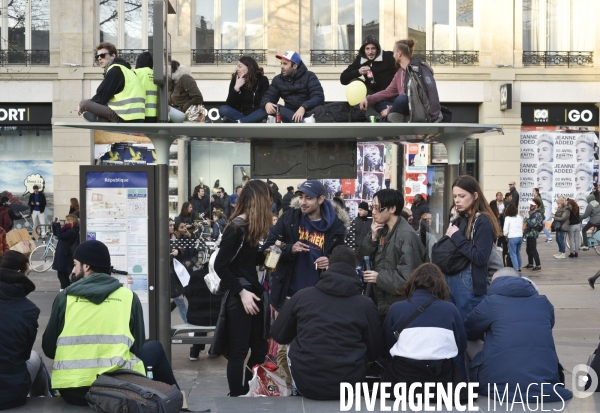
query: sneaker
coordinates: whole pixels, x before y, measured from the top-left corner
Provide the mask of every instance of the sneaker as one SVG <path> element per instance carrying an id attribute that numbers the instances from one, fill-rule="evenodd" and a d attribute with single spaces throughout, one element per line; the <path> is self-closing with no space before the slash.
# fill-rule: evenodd
<path id="1" fill-rule="evenodd" d="M 578 258 L 578 253 L 574 253 L 574 257 L 573 255 L 574 258 Z"/>
<path id="2" fill-rule="evenodd" d="M 399 113 L 395 112 L 392 112 L 387 115 L 387 121 L 390 123 L 406 123 L 405 116 Z"/>
<path id="3" fill-rule="evenodd" d="M 529 264 L 523 268 L 528 269 L 533 269 L 534 267 L 534 265 L 530 264 Z"/>
<path id="4" fill-rule="evenodd" d="M 570 258 L 574 258 L 575 256 L 575 254 L 573 253 L 571 253 L 567 256 Z"/>
<path id="5" fill-rule="evenodd" d="M 563 254 L 559 252 L 560 253 L 554 254 L 553 253 L 553 257 L 557 258 Z"/>
<path id="6" fill-rule="evenodd" d="M 551 243 L 552 242 L 552 238 L 548 238 L 545 242 L 547 243 Z"/>
<path id="7" fill-rule="evenodd" d="M 581 250 L 586 251 L 590 250 L 589 249 L 589 247 L 585 246 L 581 247 Z"/>
<path id="8" fill-rule="evenodd" d="M 595 281 L 594 277 L 590 277 L 589 279 L 588 277 L 588 282 L 592 289 L 595 289 L 594 285 Z"/>
<path id="9" fill-rule="evenodd" d="M 561 253 L 554 256 L 557 259 L 566 259 L 566 253 Z"/>
<path id="10" fill-rule="evenodd" d="M 200 350 L 193 347 L 190 348 L 189 359 L 192 361 L 197 361 L 199 357 Z"/>
<path id="11" fill-rule="evenodd" d="M 82 116 L 86 121 L 91 122 L 109 122 L 109 120 L 103 117 L 99 117 L 96 115 L 88 111 L 86 111 L 82 113 Z"/>
<path id="12" fill-rule="evenodd" d="M 533 268 L 532 271 L 538 272 L 536 271 L 541 271 L 541 266 L 537 266 Z"/>

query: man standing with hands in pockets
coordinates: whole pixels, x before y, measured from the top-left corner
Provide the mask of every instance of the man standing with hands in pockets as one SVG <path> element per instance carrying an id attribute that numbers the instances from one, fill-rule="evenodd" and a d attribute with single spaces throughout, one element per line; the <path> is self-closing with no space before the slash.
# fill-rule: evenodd
<path id="1" fill-rule="evenodd" d="M 404 199 L 402 194 L 396 190 L 390 189 L 386 189 L 378 191 L 374 196 L 371 208 L 373 217 L 370 233 L 364 239 L 358 250 L 357 257 L 371 256 L 373 264 L 373 271 L 363 271 L 363 281 L 374 284 L 377 301 L 378 311 L 382 324 L 391 304 L 406 298 L 402 294 L 406 281 L 411 273 L 419 266 L 425 262 L 425 249 L 417 234 L 406 220 L 400 215 L 404 206 Z"/>
<path id="2" fill-rule="evenodd" d="M 292 201 L 291 209 L 282 215 L 275 226 L 271 229 L 262 250 L 266 250 L 271 246 L 281 237 L 284 244 L 281 248 L 282 252 L 276 270 L 271 274 L 270 283 L 270 298 L 272 306 L 279 312 L 288 299 L 301 289 L 316 285 L 320 278 L 320 273 L 329 266 L 329 255 L 336 246 L 344 244 L 345 227 L 349 225 L 349 216 L 345 210 L 325 199 L 326 189 L 321 182 L 314 180 L 308 180 L 301 184 L 297 192 L 299 196 Z M 279 345 L 278 364 L 283 367 L 289 377 L 285 350 L 285 346 Z"/>

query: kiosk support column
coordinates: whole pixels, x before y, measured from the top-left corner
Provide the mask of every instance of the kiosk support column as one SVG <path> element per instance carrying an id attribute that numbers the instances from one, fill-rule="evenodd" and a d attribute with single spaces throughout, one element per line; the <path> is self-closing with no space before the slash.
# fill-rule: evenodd
<path id="1" fill-rule="evenodd" d="M 447 149 L 448 159 L 448 163 L 445 167 L 445 171 L 443 211 L 444 216 L 442 221 L 445 222 L 453 205 L 452 184 L 458 178 L 459 174 L 460 155 L 462 147 L 467 138 L 466 136 L 458 136 L 446 135 L 442 141 Z M 442 233 L 445 233 L 445 228 Z"/>

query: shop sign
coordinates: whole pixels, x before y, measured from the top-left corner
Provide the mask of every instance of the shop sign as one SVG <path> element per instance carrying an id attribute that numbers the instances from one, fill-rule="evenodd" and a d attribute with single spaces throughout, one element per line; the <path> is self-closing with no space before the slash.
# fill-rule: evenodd
<path id="1" fill-rule="evenodd" d="M 52 113 L 52 103 L 47 103 L 18 104 L 16 103 L 0 103 L 0 125 L 51 125 Z"/>
<path id="2" fill-rule="evenodd" d="M 598 126 L 600 118 L 599 115 L 599 110 L 595 105 L 579 104 L 522 104 L 522 120 L 524 125 L 554 125 L 577 126 Z"/>
<path id="3" fill-rule="evenodd" d="M 512 109 L 512 84 L 504 84 L 500 86 L 500 111 L 504 111 L 508 109 Z"/>

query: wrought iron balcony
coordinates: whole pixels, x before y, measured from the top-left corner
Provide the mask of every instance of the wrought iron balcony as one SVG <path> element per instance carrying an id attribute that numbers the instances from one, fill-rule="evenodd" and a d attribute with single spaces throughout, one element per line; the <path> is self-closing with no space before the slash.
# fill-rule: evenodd
<path id="1" fill-rule="evenodd" d="M 18 50 L 11 49 L 7 50 L 0 50 L 0 66 L 11 65 L 21 65 L 30 66 L 39 65 L 46 66 L 50 64 L 50 54 L 49 50 Z"/>
<path id="2" fill-rule="evenodd" d="M 570 52 L 552 51 L 524 51 L 523 54 L 522 61 L 524 66 L 542 66 L 546 67 L 551 66 L 563 66 L 572 67 L 593 66 L 593 52 L 588 52 L 574 51 Z"/>
<path id="3" fill-rule="evenodd" d="M 348 65 L 352 63 L 359 53 L 355 50 L 311 50 L 310 59 L 311 65 L 331 65 L 335 66 L 340 65 Z"/>
<path id="4" fill-rule="evenodd" d="M 432 50 L 418 50 L 414 51 L 413 55 L 418 56 L 431 65 L 450 65 L 454 66 L 476 65 L 478 62 L 478 51 L 454 51 Z"/>
<path id="5" fill-rule="evenodd" d="M 240 57 L 245 56 L 250 56 L 256 60 L 258 64 L 267 62 L 267 49 L 192 49 L 191 54 L 192 65 L 208 65 L 231 64 L 236 64 Z"/>

